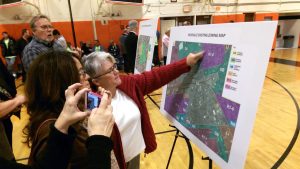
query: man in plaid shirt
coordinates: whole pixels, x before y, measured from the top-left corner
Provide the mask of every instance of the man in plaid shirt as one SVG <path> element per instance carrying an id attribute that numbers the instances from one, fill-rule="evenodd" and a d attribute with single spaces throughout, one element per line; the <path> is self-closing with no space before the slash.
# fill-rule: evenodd
<path id="1" fill-rule="evenodd" d="M 54 40 L 53 31 L 53 27 L 48 17 L 44 15 L 37 15 L 32 18 L 30 22 L 30 26 L 34 35 L 32 41 L 24 48 L 22 60 L 25 72 L 27 72 L 32 61 L 39 55 L 48 51 L 49 50 L 66 50 L 62 45 Z"/>

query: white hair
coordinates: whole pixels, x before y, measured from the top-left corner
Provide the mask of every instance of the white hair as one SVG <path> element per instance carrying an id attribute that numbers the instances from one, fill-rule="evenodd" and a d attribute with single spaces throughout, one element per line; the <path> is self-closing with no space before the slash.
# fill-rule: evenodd
<path id="1" fill-rule="evenodd" d="M 117 63 L 112 55 L 106 52 L 93 52 L 92 54 L 86 55 L 82 58 L 82 62 L 84 67 L 85 72 L 92 78 L 100 74 L 103 70 L 103 61 L 107 60 L 112 62 L 113 63 Z"/>

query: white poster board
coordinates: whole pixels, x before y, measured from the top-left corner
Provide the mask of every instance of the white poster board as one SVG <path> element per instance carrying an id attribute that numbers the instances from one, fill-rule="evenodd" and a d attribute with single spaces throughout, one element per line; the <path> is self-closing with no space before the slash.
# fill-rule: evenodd
<path id="1" fill-rule="evenodd" d="M 203 60 L 197 65 L 193 67 L 189 73 L 184 74 L 164 87 L 161 108 L 161 112 L 185 135 L 202 150 L 216 163 L 222 168 L 229 169 L 239 169 L 243 168 L 246 157 L 251 134 L 259 100 L 264 80 L 277 24 L 276 20 L 275 21 L 259 22 L 235 23 L 203 25 L 199 26 L 192 26 L 172 27 L 171 32 L 168 54 L 167 63 L 171 63 L 179 60 L 185 57 L 191 52 L 195 53 L 204 50 L 205 52 Z"/>
<path id="2" fill-rule="evenodd" d="M 139 25 L 139 34 L 138 38 L 136 56 L 134 73 L 136 74 L 151 70 L 153 55 L 155 43 L 157 40 L 156 31 L 157 33 L 157 28 L 158 18 L 154 18 L 156 19 L 145 20 L 147 21 L 141 21 Z"/>

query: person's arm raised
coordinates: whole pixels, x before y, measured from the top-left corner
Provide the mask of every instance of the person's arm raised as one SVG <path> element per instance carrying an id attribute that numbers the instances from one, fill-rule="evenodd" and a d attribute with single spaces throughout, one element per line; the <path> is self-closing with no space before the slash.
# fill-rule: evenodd
<path id="1" fill-rule="evenodd" d="M 195 53 L 191 53 L 185 58 L 173 63 L 169 64 L 165 66 L 162 66 L 158 68 L 154 68 L 150 71 L 143 72 L 142 74 L 132 75 L 132 76 L 141 88 L 144 95 L 148 94 L 167 84 L 171 81 L 175 79 L 184 73 L 188 72 L 191 68 L 193 66 L 198 62 L 202 60 L 204 53 L 202 50 L 201 52 Z"/>

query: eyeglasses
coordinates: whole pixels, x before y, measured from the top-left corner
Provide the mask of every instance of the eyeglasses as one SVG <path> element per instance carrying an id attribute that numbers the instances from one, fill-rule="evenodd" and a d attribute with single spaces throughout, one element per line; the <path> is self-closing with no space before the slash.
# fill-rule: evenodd
<path id="1" fill-rule="evenodd" d="M 105 73 L 94 77 L 93 79 L 95 79 L 110 73 L 117 69 L 117 64 L 115 63 L 114 62 L 113 66 L 108 69 L 106 73 L 105 71 Z"/>
<path id="2" fill-rule="evenodd" d="M 53 29 L 53 26 L 51 25 L 43 25 L 39 27 L 41 28 L 41 29 L 45 31 L 45 30 L 49 30 Z"/>

